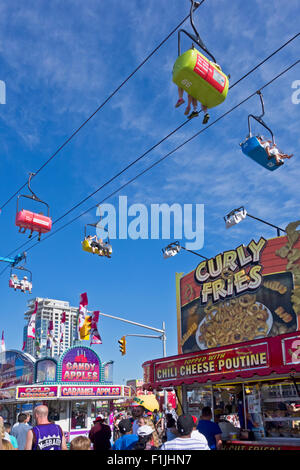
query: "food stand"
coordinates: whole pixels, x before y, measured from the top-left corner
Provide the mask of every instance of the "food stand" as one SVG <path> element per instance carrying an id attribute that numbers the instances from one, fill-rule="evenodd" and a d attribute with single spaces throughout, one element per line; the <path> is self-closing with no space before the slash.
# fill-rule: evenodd
<path id="1" fill-rule="evenodd" d="M 11 422 L 16 422 L 18 414 L 22 411 L 32 411 L 39 404 L 46 404 L 49 409 L 49 419 L 62 427 L 68 441 L 79 435 L 88 435 L 96 416 L 104 411 L 109 412 L 115 400 L 126 400 L 131 397 L 132 392 L 131 387 L 123 385 L 115 385 L 105 380 L 104 375 L 104 366 L 101 362 L 100 357 L 89 347 L 72 347 L 65 351 L 58 361 L 48 358 L 36 361 L 27 354 L 17 351 L 7 351 L 1 354 L 0 373 L 0 415 Z"/>
<path id="2" fill-rule="evenodd" d="M 155 391 L 174 386 L 182 411 L 200 417 L 203 406 L 211 406 L 214 420 L 225 430 L 222 436 L 224 449 L 280 449 L 285 448 L 300 449 L 300 248 L 299 233 L 295 229 L 299 222 L 287 226 L 287 236 L 266 240 L 261 237 L 258 241 L 252 240 L 247 246 L 241 245 L 233 250 L 229 250 L 199 264 L 194 271 L 186 275 L 176 274 L 177 298 L 178 355 L 145 362 L 143 366 L 145 387 Z"/>

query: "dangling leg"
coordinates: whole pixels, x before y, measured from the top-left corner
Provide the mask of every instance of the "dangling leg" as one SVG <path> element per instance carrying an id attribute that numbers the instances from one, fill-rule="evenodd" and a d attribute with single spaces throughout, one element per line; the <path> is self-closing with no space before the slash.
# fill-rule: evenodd
<path id="1" fill-rule="evenodd" d="M 28 238 L 31 238 L 33 234 L 33 230 L 32 229 Z"/>
<path id="2" fill-rule="evenodd" d="M 193 96 L 192 98 L 193 112 L 187 117 L 190 119 L 196 117 L 199 115 L 199 111 L 197 109 L 198 102 L 197 101 Z"/>
<path id="3" fill-rule="evenodd" d="M 188 104 L 184 114 L 187 116 L 188 115 L 189 115 L 191 109 L 192 99 L 193 99 L 192 96 L 188 95 Z"/>
<path id="4" fill-rule="evenodd" d="M 206 124 L 208 121 L 210 116 L 209 115 L 207 112 L 207 110 L 208 108 L 202 104 L 201 105 L 201 110 L 205 113 L 203 118 L 203 122 L 201 123 Z"/>
<path id="5" fill-rule="evenodd" d="M 178 87 L 178 94 L 179 98 L 176 104 L 175 103 L 175 108 L 179 107 L 180 106 L 185 102 L 183 98 L 183 96 L 184 90 L 182 88 Z"/>

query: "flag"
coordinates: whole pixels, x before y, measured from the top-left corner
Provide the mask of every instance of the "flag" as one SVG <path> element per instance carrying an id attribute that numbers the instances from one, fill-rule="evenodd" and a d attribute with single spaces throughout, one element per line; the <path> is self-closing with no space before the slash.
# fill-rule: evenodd
<path id="1" fill-rule="evenodd" d="M 63 341 L 63 339 L 65 330 L 66 314 L 67 313 L 63 312 L 61 317 L 60 328 L 60 345 Z"/>
<path id="2" fill-rule="evenodd" d="M 27 333 L 27 337 L 35 339 L 35 332 L 36 314 L 38 306 L 38 302 L 36 300 L 34 310 L 30 318 L 28 325 Z"/>
<path id="3" fill-rule="evenodd" d="M 54 335 L 53 320 L 49 321 L 47 335 L 47 349 L 50 349 L 55 341 L 56 344 L 57 343 L 57 339 L 54 336 Z"/>
<path id="4" fill-rule="evenodd" d="M 86 293 L 84 293 L 80 295 L 79 315 L 78 322 L 78 336 L 80 340 L 89 340 L 90 338 L 90 333 L 92 316 L 88 315 L 87 312 L 88 299 Z"/>
<path id="5" fill-rule="evenodd" d="M 91 334 L 90 332 L 91 337 L 91 341 L 90 345 L 95 344 L 102 344 L 102 341 L 100 335 L 98 331 L 97 325 L 99 318 L 99 311 L 94 311 L 92 315 L 91 324 Z"/>
<path id="6" fill-rule="evenodd" d="M 2 336 L 1 343 L 0 352 L 5 352 L 6 350 L 4 338 L 4 331 L 2 331 Z"/>
<path id="7" fill-rule="evenodd" d="M 25 350 L 26 342 L 25 340 L 23 343 L 22 351 L 24 351 Z"/>

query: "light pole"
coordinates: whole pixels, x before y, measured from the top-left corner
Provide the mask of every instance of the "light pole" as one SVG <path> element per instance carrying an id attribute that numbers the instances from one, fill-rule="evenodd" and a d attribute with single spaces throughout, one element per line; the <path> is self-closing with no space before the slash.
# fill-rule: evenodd
<path id="1" fill-rule="evenodd" d="M 227 214 L 224 218 L 226 226 L 226 228 L 229 228 L 239 223 L 247 217 L 247 216 L 274 228 L 277 230 L 277 236 L 280 236 L 280 232 L 286 233 L 287 232 L 283 229 L 279 227 L 264 220 L 249 214 L 243 206 L 242 207 L 235 209 L 234 209 Z"/>
<path id="2" fill-rule="evenodd" d="M 162 249 L 163 257 L 166 259 L 174 256 L 178 254 L 182 248 L 184 250 L 200 257 L 207 260 L 208 258 L 194 251 L 188 249 L 180 245 L 179 241 L 177 241 L 170 243 L 168 246 Z"/>
<path id="3" fill-rule="evenodd" d="M 161 339 L 162 340 L 163 352 L 163 357 L 166 357 L 167 352 L 166 351 L 166 339 L 167 341 L 166 333 L 165 322 L 162 323 L 162 329 L 155 328 L 150 326 L 135 322 L 119 317 L 99 312 L 99 316 L 102 316 L 110 318 L 117 320 L 147 329 L 160 333 L 162 334 L 158 336 L 153 335 L 149 335 L 129 334 L 123 336 L 136 336 Z M 165 390 L 164 395 L 165 406 L 167 406 L 167 394 Z M 94 312 L 88 311 L 86 312 L 88 313 L 92 313 Z"/>

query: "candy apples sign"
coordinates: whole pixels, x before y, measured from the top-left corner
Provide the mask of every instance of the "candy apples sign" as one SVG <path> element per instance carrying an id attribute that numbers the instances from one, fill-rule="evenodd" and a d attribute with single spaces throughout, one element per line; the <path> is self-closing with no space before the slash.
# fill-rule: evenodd
<path id="1" fill-rule="evenodd" d="M 61 381 L 64 382 L 100 382 L 100 360 L 95 352 L 88 348 L 72 348 L 66 352 L 62 359 L 61 368 Z"/>
<path id="2" fill-rule="evenodd" d="M 270 336 L 275 336 L 299 330 L 300 322 L 300 233 L 295 229 L 300 225 L 300 220 L 285 227 L 287 235 L 267 240 L 262 237 L 257 240 L 252 240 L 247 246 L 241 245 L 234 249 L 223 252 L 208 260 L 203 261 L 190 273 L 184 276 L 177 274 L 177 313 L 178 335 L 178 353 L 185 353 L 255 340 Z"/>

